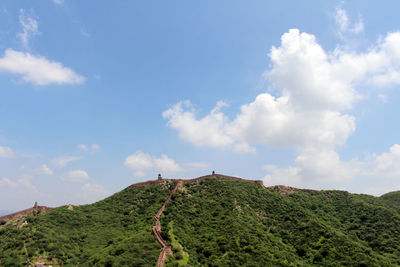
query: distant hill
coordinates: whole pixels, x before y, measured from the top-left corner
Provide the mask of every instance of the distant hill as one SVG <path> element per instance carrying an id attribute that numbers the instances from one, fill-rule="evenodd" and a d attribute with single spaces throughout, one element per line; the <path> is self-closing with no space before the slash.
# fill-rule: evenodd
<path id="1" fill-rule="evenodd" d="M 0 210 L 0 217 L 6 215 L 13 213 L 13 211 L 9 210 Z"/>
<path id="2" fill-rule="evenodd" d="M 234 180 L 218 175 L 196 180 L 160 180 L 131 186 L 106 199 L 90 205 L 74 206 L 64 206 L 0 222 L 0 266 L 24 266 L 41 262 L 59 266 L 155 266 L 158 260 L 160 265 L 161 251 L 165 252 L 165 266 L 400 266 L 400 192 L 393 192 L 380 197 L 352 194 L 342 191 L 325 191 L 303 190 L 282 186 L 266 188 L 255 181 Z M 162 241 L 166 247 L 162 251 Z M 159 240 L 155 239 L 160 234 Z"/>

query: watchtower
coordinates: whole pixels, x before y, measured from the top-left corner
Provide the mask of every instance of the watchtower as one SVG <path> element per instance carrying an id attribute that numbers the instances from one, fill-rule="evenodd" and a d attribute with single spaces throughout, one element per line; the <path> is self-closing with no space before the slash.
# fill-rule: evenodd
<path id="1" fill-rule="evenodd" d="M 162 178 L 161 174 L 158 174 L 158 180 L 162 180 Z"/>

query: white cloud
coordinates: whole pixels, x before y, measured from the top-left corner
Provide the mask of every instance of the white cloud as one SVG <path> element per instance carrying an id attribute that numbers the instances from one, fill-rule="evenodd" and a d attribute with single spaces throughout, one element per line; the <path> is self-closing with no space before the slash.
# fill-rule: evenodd
<path id="1" fill-rule="evenodd" d="M 142 170 L 149 169 L 153 167 L 153 159 L 151 155 L 144 153 L 141 151 L 136 151 L 136 153 L 129 156 L 125 159 L 125 165 L 133 170 Z"/>
<path id="2" fill-rule="evenodd" d="M 348 17 L 346 10 L 342 8 L 339 6 L 336 7 L 335 19 L 337 26 L 338 24 L 339 30 L 339 36 L 343 38 L 345 34 L 349 33 L 358 34 L 364 31 L 364 26 L 362 18 L 360 16 L 359 20 L 352 25 L 351 24 Z"/>
<path id="3" fill-rule="evenodd" d="M 24 9 L 20 9 L 19 21 L 22 27 L 22 32 L 17 34 L 17 36 L 21 41 L 24 47 L 27 48 L 29 47 L 29 40 L 35 35 L 39 34 L 38 27 L 38 23 L 36 19 L 35 19 L 33 15 L 26 15 Z"/>
<path id="4" fill-rule="evenodd" d="M 85 170 L 78 169 L 76 170 L 72 170 L 62 176 L 62 179 L 67 180 L 73 182 L 81 182 L 89 179 L 89 176 Z"/>
<path id="5" fill-rule="evenodd" d="M 92 144 L 91 147 L 92 150 L 95 151 L 100 151 L 100 146 L 97 144 Z"/>
<path id="6" fill-rule="evenodd" d="M 303 151 L 295 158 L 295 166 L 290 166 L 286 168 L 282 168 L 272 165 L 268 165 L 264 167 L 268 172 L 268 174 L 264 178 L 265 185 L 271 185 L 282 184 L 292 186 L 298 186 L 302 187 L 307 186 L 314 188 L 319 188 L 327 184 L 333 185 L 333 183 L 349 181 L 362 174 L 361 162 L 356 159 L 348 162 L 343 162 L 335 150 L 325 150 L 312 149 Z"/>
<path id="7" fill-rule="evenodd" d="M 168 125 L 172 128 L 177 130 L 181 138 L 197 146 L 204 146 L 222 148 L 231 148 L 237 151 L 239 146 L 241 152 L 253 151 L 251 145 L 262 144 L 270 146 L 295 148 L 299 152 L 312 148 L 318 148 L 331 151 L 335 146 L 344 144 L 355 129 L 355 118 L 344 111 L 351 109 L 355 101 L 361 99 L 361 93 L 356 90 L 357 85 L 366 83 L 380 87 L 400 83 L 400 32 L 391 33 L 365 53 L 347 52 L 337 49 L 331 52 L 326 52 L 318 43 L 314 35 L 299 32 L 296 28 L 282 35 L 280 47 L 272 47 L 269 55 L 272 63 L 272 68 L 264 73 L 264 77 L 270 81 L 273 86 L 270 90 L 276 92 L 278 96 L 274 96 L 269 93 L 259 94 L 254 101 L 248 104 L 244 104 L 234 119 L 230 120 L 221 110 L 224 104 L 220 103 L 207 115 L 201 118 L 196 118 L 195 111 L 188 101 L 180 102 L 163 112 L 163 117 L 168 120 Z"/>
<path id="8" fill-rule="evenodd" d="M 53 0 L 54 3 L 60 5 L 64 3 L 64 0 Z"/>
<path id="9" fill-rule="evenodd" d="M 79 149 L 83 151 L 90 151 L 95 152 L 100 151 L 100 146 L 97 144 L 93 144 L 89 146 L 88 146 L 84 144 L 79 144 L 77 145 L 78 149 Z"/>
<path id="10" fill-rule="evenodd" d="M 32 181 L 32 176 L 27 175 L 23 175 L 16 179 L 14 179 L 4 178 L 0 179 L 0 188 L 9 188 L 13 190 L 25 190 L 27 189 L 31 191 L 32 192 L 37 192 L 37 188 L 32 184 L 31 179 Z"/>
<path id="11" fill-rule="evenodd" d="M 98 195 L 106 195 L 107 193 L 107 192 L 104 187 L 98 184 L 94 184 L 86 183 L 81 188 L 82 191 L 86 193 Z"/>
<path id="12" fill-rule="evenodd" d="M 71 69 L 64 66 L 60 63 L 55 61 L 50 61 L 44 57 L 32 55 L 28 53 L 21 52 L 10 49 L 6 49 L 4 56 L 0 60 L 0 72 L 7 72 L 20 75 L 24 81 L 39 85 L 58 84 L 80 84 L 84 82 L 85 78 L 82 76 L 76 73 Z"/>
<path id="13" fill-rule="evenodd" d="M 35 169 L 35 172 L 38 174 L 40 174 L 53 175 L 53 171 L 45 164 L 44 164 L 39 167 Z"/>
<path id="14" fill-rule="evenodd" d="M 53 170 L 50 169 L 46 164 L 42 164 L 42 165 L 36 168 L 31 169 L 29 168 L 24 167 L 26 166 L 21 166 L 21 170 L 27 171 L 28 172 L 34 175 L 53 175 Z"/>
<path id="15" fill-rule="evenodd" d="M 376 176 L 377 176 L 385 178 L 395 178 L 399 179 L 400 177 L 400 145 L 396 144 L 395 144 L 390 148 L 389 152 L 385 152 L 379 155 L 373 155 L 373 159 L 374 167 L 372 173 Z"/>
<path id="16" fill-rule="evenodd" d="M 52 162 L 55 166 L 59 168 L 63 168 L 70 162 L 75 161 L 80 159 L 79 157 L 73 156 L 60 156 L 62 157 L 58 157 L 52 160 Z"/>
<path id="17" fill-rule="evenodd" d="M 16 155 L 15 154 L 11 148 L 10 147 L 0 146 L 0 158 L 12 158 Z"/>
<path id="18" fill-rule="evenodd" d="M 326 151 L 305 151 L 299 154 L 295 161 L 295 165 L 283 169 L 273 165 L 268 165 L 264 167 L 268 173 L 264 178 L 264 183 L 266 186 L 271 185 L 282 184 L 301 187 L 324 188 L 330 188 L 344 182 L 349 183 L 353 181 L 360 181 L 356 189 L 358 192 L 380 194 L 391 191 L 395 189 L 400 189 L 399 185 L 400 173 L 400 145 L 394 144 L 388 151 L 378 155 L 376 154 L 368 155 L 362 160 L 356 158 L 349 161 L 342 161 L 334 150 Z M 377 184 L 375 188 L 370 186 L 371 182 Z M 364 183 L 367 179 L 370 183 Z"/>
<path id="19" fill-rule="evenodd" d="M 161 155 L 161 157 L 155 157 L 149 154 L 141 152 L 140 150 L 135 153 L 129 156 L 125 160 L 125 166 L 126 166 L 135 171 L 134 176 L 137 178 L 141 178 L 145 176 L 145 172 L 150 170 L 154 172 L 160 172 L 169 174 L 183 171 L 183 168 L 177 163 L 166 155 Z"/>
<path id="20" fill-rule="evenodd" d="M 228 123 L 228 118 L 221 112 L 221 108 L 226 105 L 224 102 L 218 102 L 215 108 L 206 116 L 198 120 L 195 117 L 194 110 L 191 106 L 190 102 L 186 101 L 184 102 L 179 102 L 171 108 L 163 112 L 163 117 L 168 119 L 168 123 L 172 128 L 179 129 L 179 134 L 181 138 L 198 146 L 225 147 L 234 143 L 234 139 L 226 133 L 226 127 Z"/>
<path id="21" fill-rule="evenodd" d="M 163 155 L 159 158 L 154 158 L 153 160 L 155 168 L 163 172 L 178 172 L 182 170 L 180 166 L 172 159 L 165 155 Z"/>
<path id="22" fill-rule="evenodd" d="M 77 145 L 78 149 L 79 149 L 83 151 L 87 151 L 88 149 L 89 148 L 85 145 L 83 144 L 79 144 Z"/>

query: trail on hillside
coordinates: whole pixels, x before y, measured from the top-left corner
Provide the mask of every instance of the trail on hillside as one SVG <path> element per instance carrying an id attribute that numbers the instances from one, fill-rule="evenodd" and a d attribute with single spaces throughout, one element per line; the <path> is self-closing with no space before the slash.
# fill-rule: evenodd
<path id="1" fill-rule="evenodd" d="M 182 186 L 182 181 L 178 180 L 175 186 L 172 190 L 168 198 L 159 210 L 154 217 L 156 221 L 156 222 L 152 229 L 153 233 L 155 237 L 162 247 L 159 257 L 157 261 L 157 267 L 163 267 L 166 260 L 168 256 L 172 256 L 173 254 L 171 247 L 164 240 L 161 235 L 161 228 L 160 217 L 168 204 L 171 200 L 173 195 L 180 186 Z"/>

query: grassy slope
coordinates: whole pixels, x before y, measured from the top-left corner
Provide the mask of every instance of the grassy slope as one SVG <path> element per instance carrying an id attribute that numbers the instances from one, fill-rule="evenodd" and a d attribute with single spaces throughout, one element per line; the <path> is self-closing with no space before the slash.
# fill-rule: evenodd
<path id="1" fill-rule="evenodd" d="M 104 200 L 91 205 L 75 207 L 73 211 L 68 210 L 66 206 L 60 207 L 49 211 L 43 215 L 28 218 L 28 224 L 20 229 L 10 225 L 0 231 L 0 266 L 23 266 L 41 257 L 47 259 L 54 259 L 65 266 L 75 266 L 78 262 L 80 266 L 154 266 L 160 251 L 160 246 L 153 237 L 151 229 L 154 222 L 153 216 L 161 206 L 169 194 L 169 186 L 152 185 L 144 187 L 128 188 Z"/>
<path id="2" fill-rule="evenodd" d="M 186 190 L 178 192 L 165 212 L 165 216 L 161 220 L 165 230 L 170 222 L 174 221 L 174 237 L 189 255 L 189 265 L 196 266 L 306 266 L 312 265 L 329 266 L 395 266 L 400 264 L 400 235 L 400 217 L 394 209 L 386 207 L 381 199 L 363 195 L 355 195 L 340 191 L 317 191 L 313 192 L 301 191 L 291 195 L 283 196 L 271 190 L 247 183 L 213 179 L 204 181 L 199 184 L 185 184 Z M 175 258 L 171 258 L 167 266 L 177 266 Z M 168 235 L 164 233 L 166 240 Z"/>

